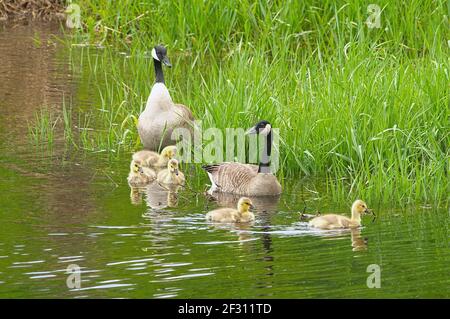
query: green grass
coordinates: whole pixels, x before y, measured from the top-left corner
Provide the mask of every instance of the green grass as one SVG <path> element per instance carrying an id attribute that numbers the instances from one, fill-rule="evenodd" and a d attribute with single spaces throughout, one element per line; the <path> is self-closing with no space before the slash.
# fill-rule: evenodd
<path id="1" fill-rule="evenodd" d="M 320 176 L 327 181 L 329 192 L 337 196 L 359 196 L 369 200 L 405 202 L 418 201 L 425 202 L 448 201 L 449 144 L 450 140 L 449 105 L 448 15 L 445 1 L 375 2 L 382 8 L 381 29 L 370 29 L 365 25 L 368 1 L 255 1 L 187 1 L 182 3 L 141 1 L 80 0 L 84 29 L 74 33 L 73 42 L 93 44 L 113 44 L 100 51 L 88 48 L 73 48 L 73 68 L 81 69 L 88 82 L 80 84 L 80 94 L 94 87 L 99 97 L 97 109 L 79 110 L 80 127 L 91 127 L 79 141 L 80 147 L 92 151 L 104 150 L 118 154 L 140 149 L 135 122 L 144 106 L 154 80 L 152 61 L 147 54 L 156 43 L 165 43 L 174 68 L 165 70 L 166 82 L 174 100 L 190 106 L 197 118 L 203 121 L 203 127 L 249 127 L 260 119 L 266 119 L 281 129 L 280 180 L 285 177 Z M 129 57 L 125 58 L 118 51 L 126 51 Z"/>

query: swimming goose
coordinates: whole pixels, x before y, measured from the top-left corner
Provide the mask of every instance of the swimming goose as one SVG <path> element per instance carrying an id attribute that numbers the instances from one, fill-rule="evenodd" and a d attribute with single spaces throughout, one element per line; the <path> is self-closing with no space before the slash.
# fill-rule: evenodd
<path id="1" fill-rule="evenodd" d="M 159 172 L 157 176 L 157 179 L 159 183 L 169 185 L 184 185 L 185 180 L 185 176 L 184 175 L 178 168 L 178 162 L 176 159 L 172 159 L 168 161 L 167 168 Z"/>
<path id="2" fill-rule="evenodd" d="M 308 224 L 312 227 L 323 229 L 328 229 L 351 228 L 356 228 L 361 226 L 361 214 L 374 214 L 367 206 L 365 202 L 361 200 L 356 200 L 353 204 L 351 210 L 352 214 L 351 219 L 345 216 L 334 214 L 328 214 L 321 216 L 313 218 Z"/>
<path id="3" fill-rule="evenodd" d="M 268 121 L 263 120 L 257 123 L 255 126 L 248 130 L 246 134 L 259 134 L 266 137 L 266 141 L 259 165 L 245 164 L 232 162 L 228 162 L 217 164 L 205 165 L 201 167 L 207 172 L 212 184 L 211 192 L 217 191 L 237 194 L 249 196 L 255 196 L 278 195 L 282 192 L 281 186 L 276 177 L 270 172 L 270 158 L 272 143 L 272 128 Z"/>
<path id="4" fill-rule="evenodd" d="M 181 104 L 174 104 L 167 88 L 165 85 L 162 64 L 171 67 L 166 48 L 162 46 L 155 46 L 152 50 L 152 54 L 156 76 L 156 82 L 153 87 L 147 101 L 145 109 L 139 116 L 138 125 L 138 129 L 139 135 L 145 149 L 156 151 L 175 142 L 171 138 L 172 133 L 175 128 L 186 128 L 192 132 L 192 122 L 194 118 L 189 108 Z"/>
<path id="5" fill-rule="evenodd" d="M 175 157 L 177 150 L 177 146 L 171 145 L 164 148 L 161 152 L 161 155 L 156 152 L 147 150 L 142 150 L 137 152 L 133 154 L 132 159 L 139 164 L 145 167 L 166 167 L 169 160 Z"/>
<path id="6" fill-rule="evenodd" d="M 128 182 L 131 187 L 144 187 L 156 179 L 156 173 L 151 169 L 147 167 L 143 167 L 137 163 L 133 160 L 132 159 L 130 166 L 130 172 L 128 176 Z"/>
<path id="7" fill-rule="evenodd" d="M 243 197 L 238 200 L 237 209 L 227 208 L 222 208 L 211 211 L 206 214 L 206 219 L 210 221 L 228 223 L 233 223 L 235 222 L 240 223 L 244 223 L 254 221 L 255 217 L 253 213 L 248 210 L 253 208 L 252 202 L 248 197 Z"/>

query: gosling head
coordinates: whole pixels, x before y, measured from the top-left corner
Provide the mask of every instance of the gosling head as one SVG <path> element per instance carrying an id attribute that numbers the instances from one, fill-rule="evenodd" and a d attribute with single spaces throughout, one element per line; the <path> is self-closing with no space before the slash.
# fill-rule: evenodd
<path id="1" fill-rule="evenodd" d="M 243 197 L 239 199 L 238 204 L 238 210 L 240 213 L 244 213 L 249 212 L 249 210 L 254 208 L 254 207 L 251 200 L 250 199 L 246 197 Z"/>
<path id="2" fill-rule="evenodd" d="M 172 66 L 167 56 L 167 50 L 164 46 L 158 45 L 154 47 L 151 52 L 153 59 L 160 62 L 169 67 L 171 67 Z"/>
<path id="3" fill-rule="evenodd" d="M 255 134 L 268 135 L 271 131 L 272 128 L 270 123 L 269 122 L 265 120 L 261 120 L 261 121 L 257 123 L 254 127 L 250 128 L 246 133 L 247 134 Z"/>
<path id="4" fill-rule="evenodd" d="M 373 212 L 368 208 L 366 203 L 364 201 L 360 200 L 357 200 L 353 203 L 352 208 L 352 213 L 356 213 L 360 215 L 367 214 L 373 214 Z"/>
<path id="5" fill-rule="evenodd" d="M 168 160 L 169 160 L 175 157 L 177 152 L 177 147 L 173 145 L 172 145 L 164 148 L 161 153 L 161 156 Z"/>
<path id="6" fill-rule="evenodd" d="M 139 173 L 143 173 L 143 170 L 141 165 L 139 161 L 132 160 L 130 165 L 130 169 L 133 173 L 137 174 Z"/>
<path id="7" fill-rule="evenodd" d="M 168 168 L 169 172 L 174 174 L 178 176 L 179 174 L 178 165 L 178 161 L 175 159 L 170 159 L 168 163 Z"/>

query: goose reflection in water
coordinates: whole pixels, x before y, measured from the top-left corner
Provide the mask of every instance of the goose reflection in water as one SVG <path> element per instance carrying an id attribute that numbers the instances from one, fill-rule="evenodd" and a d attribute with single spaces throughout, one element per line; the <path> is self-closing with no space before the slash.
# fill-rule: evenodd
<path id="1" fill-rule="evenodd" d="M 163 209 L 168 207 L 172 208 L 178 206 L 178 193 L 182 186 L 176 185 L 162 185 L 157 182 L 154 182 L 146 187 L 145 195 L 145 199 L 148 207 L 152 209 L 157 210 Z"/>
<path id="2" fill-rule="evenodd" d="M 362 237 L 361 234 L 361 230 L 360 228 L 350 229 L 351 233 L 351 242 L 352 250 L 355 251 L 360 251 L 367 250 L 368 238 L 366 237 Z"/>

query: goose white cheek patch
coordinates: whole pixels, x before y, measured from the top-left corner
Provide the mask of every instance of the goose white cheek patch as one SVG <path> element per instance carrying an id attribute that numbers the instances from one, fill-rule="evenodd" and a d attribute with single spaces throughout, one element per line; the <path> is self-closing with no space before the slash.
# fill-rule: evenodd
<path id="1" fill-rule="evenodd" d="M 264 129 L 259 133 L 263 135 L 268 135 L 271 130 L 271 125 L 269 124 L 267 124 Z"/>
<path id="2" fill-rule="evenodd" d="M 157 58 L 156 50 L 153 48 L 151 52 L 153 58 L 159 61 L 160 61 L 158 57 Z"/>

